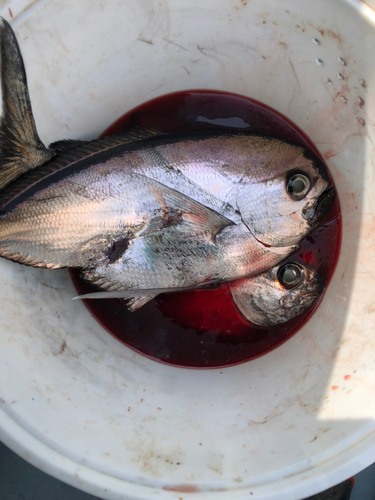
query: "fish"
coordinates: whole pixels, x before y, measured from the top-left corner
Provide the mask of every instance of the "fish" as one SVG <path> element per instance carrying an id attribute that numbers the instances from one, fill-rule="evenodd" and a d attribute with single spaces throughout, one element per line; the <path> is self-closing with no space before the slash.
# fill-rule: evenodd
<path id="1" fill-rule="evenodd" d="M 3 112 L 0 129 L 0 256 L 27 265 L 52 269 L 71 267 L 80 269 L 84 280 L 112 293 L 130 289 L 166 289 L 201 286 L 208 283 L 230 281 L 253 276 L 274 267 L 294 252 L 302 238 L 316 226 L 331 205 L 335 192 L 322 162 L 302 148 L 276 139 L 232 131 L 183 134 L 162 134 L 157 131 L 133 128 L 123 134 L 89 141 L 62 140 L 45 147 L 38 135 L 33 116 L 23 61 L 14 32 L 3 18 L 0 22 L 0 57 Z M 152 294 L 137 298 L 138 305 L 150 299 Z"/>
<path id="2" fill-rule="evenodd" d="M 324 282 L 317 271 L 294 261 L 286 261 L 259 275 L 234 282 L 229 284 L 230 292 L 237 308 L 247 321 L 260 326 L 272 326 L 284 323 L 306 312 L 322 295 L 324 288 Z"/>
<path id="3" fill-rule="evenodd" d="M 288 260 L 253 277 L 241 279 L 227 284 L 235 305 L 244 318 L 255 326 L 274 326 L 288 321 L 308 311 L 322 296 L 325 284 L 318 272 L 311 268 L 292 260 Z M 93 292 L 74 297 L 75 300 L 124 298 L 127 302 L 128 310 L 133 311 L 138 309 L 151 299 L 162 293 L 176 293 L 199 289 L 207 289 L 207 283 L 197 287 L 178 287 L 166 289 L 155 288 L 146 290 L 142 289 L 102 292 Z"/>

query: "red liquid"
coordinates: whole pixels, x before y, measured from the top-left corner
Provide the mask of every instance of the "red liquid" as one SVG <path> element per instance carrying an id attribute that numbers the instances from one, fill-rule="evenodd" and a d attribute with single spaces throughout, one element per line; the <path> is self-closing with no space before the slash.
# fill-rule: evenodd
<path id="1" fill-rule="evenodd" d="M 286 341 L 309 319 L 317 307 L 317 303 L 307 312 L 288 322 L 277 326 L 264 328 L 252 325 L 243 318 L 234 305 L 227 284 L 216 289 L 161 295 L 134 313 L 129 313 L 123 300 L 86 300 L 85 304 L 100 324 L 118 339 L 133 349 L 155 360 L 187 367 L 217 367 L 240 363 L 262 355 Z M 103 136 L 123 132 L 132 124 L 140 124 L 168 132 L 206 130 L 219 130 L 229 126 L 290 141 L 300 145 L 322 158 L 313 144 L 299 129 L 286 118 L 263 104 L 245 97 L 213 91 L 198 90 L 171 94 L 149 101 L 123 116 L 104 132 Z M 328 285 L 338 260 L 341 238 L 341 221 L 339 201 L 336 193 L 335 200 L 319 226 L 301 242 L 301 249 L 291 259 L 308 264 L 318 271 Z M 79 271 L 70 271 L 79 295 L 98 290 L 79 279 Z"/>

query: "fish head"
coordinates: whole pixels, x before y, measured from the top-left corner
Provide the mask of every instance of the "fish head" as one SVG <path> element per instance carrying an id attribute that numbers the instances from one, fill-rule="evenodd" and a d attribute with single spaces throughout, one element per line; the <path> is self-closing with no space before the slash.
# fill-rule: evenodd
<path id="1" fill-rule="evenodd" d="M 273 268 L 266 272 L 250 278 L 239 280 L 230 284 L 231 295 L 238 309 L 249 322 L 262 326 L 271 326 L 283 323 L 307 311 L 322 294 L 325 284 L 317 272 L 293 261 L 287 261 Z"/>
<path id="2" fill-rule="evenodd" d="M 263 175 L 255 182 L 249 178 L 244 177 L 240 186 L 237 199 L 237 206 L 244 223 L 256 238 L 264 244 L 272 246 L 285 246 L 298 243 L 318 224 L 329 208 L 335 196 L 335 191 L 328 178 L 326 168 L 322 162 L 310 153 L 300 148 L 295 148 L 295 154 L 287 156 L 277 155 L 267 166 Z"/>

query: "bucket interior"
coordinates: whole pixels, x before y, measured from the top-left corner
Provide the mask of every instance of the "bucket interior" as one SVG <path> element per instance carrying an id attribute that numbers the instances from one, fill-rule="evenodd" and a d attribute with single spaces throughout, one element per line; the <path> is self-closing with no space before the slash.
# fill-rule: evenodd
<path id="1" fill-rule="evenodd" d="M 132 351 L 111 337 L 90 315 L 82 303 L 71 300 L 76 294 L 67 270 L 51 271 L 31 268 L 0 260 L 0 439 L 42 469 L 82 489 L 107 499 L 128 498 L 184 498 L 193 491 L 201 498 L 248 498 L 274 500 L 294 500 L 311 495 L 352 475 L 372 462 L 374 453 L 375 377 L 375 274 L 371 267 L 375 257 L 375 179 L 374 175 L 375 77 L 373 59 L 375 44 L 375 14 L 365 3 L 352 1 L 190 0 L 92 3 L 91 0 L 8 2 L 1 12 L 13 24 L 24 58 L 38 133 L 45 144 L 61 139 L 93 139 L 125 112 L 147 100 L 170 92 L 200 88 L 219 90 L 245 95 L 269 105 L 289 118 L 307 134 L 325 158 L 338 190 L 343 218 L 343 236 L 339 263 L 321 305 L 306 325 L 286 343 L 258 359 L 237 366 L 211 370 L 192 370 L 159 364 Z"/>

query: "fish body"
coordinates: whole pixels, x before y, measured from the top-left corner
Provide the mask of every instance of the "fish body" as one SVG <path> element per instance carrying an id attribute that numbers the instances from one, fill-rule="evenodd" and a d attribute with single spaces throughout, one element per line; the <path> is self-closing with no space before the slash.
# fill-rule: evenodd
<path id="1" fill-rule="evenodd" d="M 2 83 L 3 115 L 0 131 L 0 256 L 28 265 L 50 268 L 73 267 L 80 268 L 85 279 L 108 291 L 183 288 L 253 276 L 275 266 L 296 250 L 299 241 L 315 227 L 333 199 L 334 191 L 328 180 L 324 165 L 315 157 L 301 148 L 279 140 L 231 131 L 190 134 L 163 134 L 135 129 L 121 135 L 92 141 L 59 141 L 46 148 L 38 136 L 33 118 L 22 57 L 14 34 L 8 23 L 0 21 L 0 47 Z M 138 305 L 145 302 L 145 298 L 137 298 Z"/>
<path id="2" fill-rule="evenodd" d="M 254 325 L 269 327 L 284 323 L 308 311 L 320 298 L 324 289 L 324 282 L 318 272 L 311 268 L 291 260 L 287 260 L 255 276 L 234 281 L 228 284 L 235 305 L 245 319 Z M 195 288 L 181 287 L 165 289 L 151 288 L 146 290 L 138 289 L 130 289 L 119 291 L 95 292 L 75 297 L 80 299 L 123 298 L 128 301 L 128 308 L 133 311 L 137 309 L 160 293 L 175 293 Z"/>
<path id="3" fill-rule="evenodd" d="M 133 151 L 133 142 L 129 150 L 123 145 L 81 158 L 87 148 L 78 148 L 74 153 L 78 160 L 72 161 L 73 152 L 61 156 L 23 179 L 25 189 L 9 189 L 1 198 L 2 208 L 0 218 L 0 253 L 4 256 L 25 264 L 48 268 L 71 267 L 82 268 L 85 278 L 109 289 L 169 287 L 197 285 L 206 281 L 219 280 L 226 281 L 260 272 L 283 259 L 298 247 L 292 246 L 273 249 L 262 244 L 241 224 L 237 225 L 231 220 L 194 200 L 146 176 L 137 169 L 139 150 Z M 152 139 L 138 146 L 148 148 Z"/>

